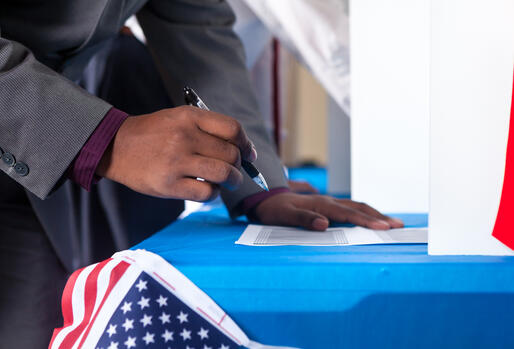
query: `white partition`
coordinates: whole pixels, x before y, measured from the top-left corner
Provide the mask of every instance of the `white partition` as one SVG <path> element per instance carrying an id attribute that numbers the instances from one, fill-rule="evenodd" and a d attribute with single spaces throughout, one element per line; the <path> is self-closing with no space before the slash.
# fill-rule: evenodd
<path id="1" fill-rule="evenodd" d="M 351 124 L 352 198 L 366 202 L 385 212 L 428 212 L 429 72 L 429 37 L 430 11 L 429 0 L 350 0 Z"/>
<path id="2" fill-rule="evenodd" d="M 511 250 L 491 236 L 498 210 L 503 181 L 512 92 L 514 60 L 514 0 L 432 0 L 431 97 L 430 198 L 429 254 L 476 254 L 495 255 L 514 254 Z"/>

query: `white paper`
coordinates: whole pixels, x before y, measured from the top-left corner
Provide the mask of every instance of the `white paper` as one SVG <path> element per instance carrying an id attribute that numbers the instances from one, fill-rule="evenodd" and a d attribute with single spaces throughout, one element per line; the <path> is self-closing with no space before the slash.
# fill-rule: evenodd
<path id="1" fill-rule="evenodd" d="M 345 228 L 347 227 L 330 228 L 323 232 L 312 231 L 296 228 L 275 226 L 253 225 L 248 225 L 244 232 L 236 242 L 238 244 L 253 246 L 269 246 L 292 245 L 319 246 L 343 246 L 356 245 L 381 244 L 427 243 L 427 228 L 411 228 L 393 229 L 385 231 L 375 230 L 359 227 Z"/>

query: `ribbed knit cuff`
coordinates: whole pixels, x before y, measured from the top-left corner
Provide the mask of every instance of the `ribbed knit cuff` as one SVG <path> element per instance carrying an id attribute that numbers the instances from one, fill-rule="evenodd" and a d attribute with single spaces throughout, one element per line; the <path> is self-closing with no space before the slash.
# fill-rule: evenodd
<path id="1" fill-rule="evenodd" d="M 124 121 L 129 115 L 115 108 L 111 108 L 107 113 L 104 118 L 84 145 L 76 158 L 70 167 L 69 178 L 89 192 L 92 184 L 97 182 L 102 178 L 94 174 L 103 155 Z"/>

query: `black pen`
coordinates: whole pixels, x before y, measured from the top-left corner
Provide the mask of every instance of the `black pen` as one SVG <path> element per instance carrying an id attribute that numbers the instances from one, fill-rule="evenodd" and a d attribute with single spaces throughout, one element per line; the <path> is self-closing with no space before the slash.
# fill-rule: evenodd
<path id="1" fill-rule="evenodd" d="M 241 160 L 241 167 L 245 170 L 252 180 L 264 190 L 269 191 L 269 188 L 263 176 L 257 169 L 253 164 L 245 160 Z M 196 93 L 192 88 L 186 86 L 184 89 L 184 96 L 186 104 L 194 106 L 208 111 L 210 110 L 207 106 Z"/>

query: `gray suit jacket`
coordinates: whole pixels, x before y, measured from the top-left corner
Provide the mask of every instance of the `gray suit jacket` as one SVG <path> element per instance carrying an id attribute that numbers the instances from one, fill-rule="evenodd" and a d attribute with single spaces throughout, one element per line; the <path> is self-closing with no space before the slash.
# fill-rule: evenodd
<path id="1" fill-rule="evenodd" d="M 211 109 L 237 118 L 243 125 L 258 149 L 259 155 L 256 165 L 263 173 L 272 188 L 286 185 L 281 165 L 263 125 L 244 64 L 244 53 L 240 42 L 231 29 L 234 19 L 232 11 L 224 1 L 214 0 L 61 0 L 44 1 L 33 0 L 3 0 L 0 4 L 0 148 L 28 166 L 29 172 L 25 175 L 0 160 L 0 169 L 32 194 L 31 200 L 38 216 L 68 266 L 75 252 L 64 250 L 73 244 L 63 236 L 62 226 L 80 229 L 82 224 L 72 217 L 68 223 L 55 221 L 57 217 L 50 214 L 80 200 L 71 189 L 52 200 L 52 193 L 60 191 L 65 180 L 65 172 L 84 144 L 111 107 L 109 103 L 87 92 L 76 84 L 88 63 L 116 35 L 127 18 L 136 13 L 147 38 L 147 43 L 171 101 L 182 101 L 182 86 L 189 85 L 196 89 Z M 244 198 L 260 190 L 246 175 L 245 182 L 239 190 L 233 192 L 223 191 L 222 196 L 229 210 L 235 216 L 234 207 Z M 73 267 L 83 263 L 74 261 Z M 116 200 L 107 206 L 117 205 Z"/>

